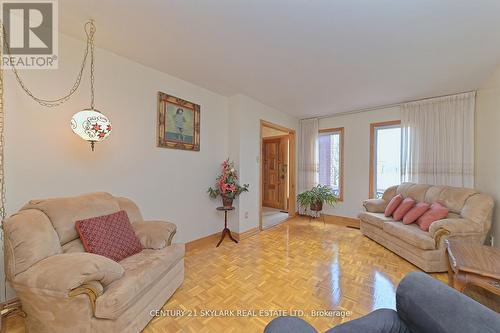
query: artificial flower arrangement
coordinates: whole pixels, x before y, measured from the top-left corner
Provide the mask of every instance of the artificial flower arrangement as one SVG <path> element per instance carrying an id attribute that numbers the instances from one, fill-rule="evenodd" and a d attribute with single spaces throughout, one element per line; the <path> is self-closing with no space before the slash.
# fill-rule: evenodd
<path id="1" fill-rule="evenodd" d="M 238 176 L 236 170 L 234 166 L 234 162 L 232 162 L 227 159 L 221 165 L 221 174 L 217 178 L 216 184 L 215 188 L 210 187 L 208 190 L 209 196 L 212 198 L 216 198 L 220 195 L 222 198 L 224 208 L 225 207 L 231 207 L 233 200 L 243 192 L 248 192 L 249 185 L 247 184 L 242 185 L 242 186 L 238 184 Z"/>

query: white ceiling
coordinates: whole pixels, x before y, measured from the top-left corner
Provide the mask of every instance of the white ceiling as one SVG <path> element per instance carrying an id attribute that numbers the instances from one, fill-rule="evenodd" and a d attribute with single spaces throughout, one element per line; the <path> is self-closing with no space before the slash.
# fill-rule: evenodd
<path id="1" fill-rule="evenodd" d="M 280 110 L 301 117 L 329 114 L 427 97 L 477 89 L 500 60 L 500 0 L 216 0 L 59 0 L 60 31 L 82 39 L 82 26 L 86 19 L 95 18 L 97 26 L 96 45 L 136 61 L 227 96 L 242 93 Z"/>

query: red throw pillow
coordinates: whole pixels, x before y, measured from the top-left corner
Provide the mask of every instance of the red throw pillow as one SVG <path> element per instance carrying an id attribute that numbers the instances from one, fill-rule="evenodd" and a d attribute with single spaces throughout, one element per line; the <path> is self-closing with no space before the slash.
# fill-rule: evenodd
<path id="1" fill-rule="evenodd" d="M 415 204 L 415 200 L 411 198 L 407 197 L 402 202 L 397 208 L 394 212 L 393 215 L 394 220 L 399 221 L 401 221 L 406 213 L 413 208 Z"/>
<path id="2" fill-rule="evenodd" d="M 447 208 L 442 205 L 438 203 L 433 203 L 428 211 L 421 216 L 416 222 L 418 226 L 419 226 L 421 230 L 428 231 L 431 224 L 436 221 L 442 219 L 447 218 L 449 212 L 448 208 Z"/>
<path id="3" fill-rule="evenodd" d="M 392 198 L 385 210 L 385 216 L 387 217 L 391 216 L 403 200 L 403 196 L 400 194 Z"/>
<path id="4" fill-rule="evenodd" d="M 104 256 L 118 262 L 125 258 L 142 251 L 142 247 L 140 241 L 136 235 L 125 211 L 120 211 L 115 213 L 108 215 L 81 220 L 76 222 L 76 228 L 79 234 L 84 247 L 86 251 L 92 253 Z"/>
<path id="5" fill-rule="evenodd" d="M 419 203 L 418 203 L 404 215 L 403 219 L 403 223 L 406 224 L 410 224 L 416 221 L 420 217 L 427 211 L 430 209 L 430 203 L 421 202 Z"/>

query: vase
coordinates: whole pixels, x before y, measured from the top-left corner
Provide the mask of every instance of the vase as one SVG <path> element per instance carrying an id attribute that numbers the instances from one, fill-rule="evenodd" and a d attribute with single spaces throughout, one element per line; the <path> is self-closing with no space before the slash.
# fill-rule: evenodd
<path id="1" fill-rule="evenodd" d="M 231 198 L 223 196 L 222 199 L 223 207 L 227 208 L 231 208 L 233 203 L 233 198 Z"/>
<path id="2" fill-rule="evenodd" d="M 310 206 L 310 210 L 313 211 L 318 212 L 322 210 L 323 206 L 323 202 L 319 201 L 319 202 L 314 203 L 316 204 L 311 204 Z"/>

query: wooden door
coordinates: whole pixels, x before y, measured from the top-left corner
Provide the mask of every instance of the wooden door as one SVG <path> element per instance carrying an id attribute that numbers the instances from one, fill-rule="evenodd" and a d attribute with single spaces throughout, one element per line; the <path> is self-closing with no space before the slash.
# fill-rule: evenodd
<path id="1" fill-rule="evenodd" d="M 263 150 L 262 154 L 263 158 L 263 205 L 269 207 L 275 208 L 283 210 L 287 208 L 286 202 L 287 164 L 287 138 L 274 138 L 272 139 L 263 139 Z"/>

